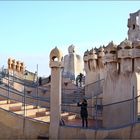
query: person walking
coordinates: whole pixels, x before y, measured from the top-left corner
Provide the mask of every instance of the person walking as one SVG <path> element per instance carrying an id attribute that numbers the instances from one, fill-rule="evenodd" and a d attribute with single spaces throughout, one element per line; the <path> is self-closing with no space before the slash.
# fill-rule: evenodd
<path id="1" fill-rule="evenodd" d="M 82 87 L 82 83 L 83 75 L 81 72 L 79 75 L 79 81 L 80 87 Z"/>
<path id="2" fill-rule="evenodd" d="M 82 101 L 77 103 L 77 106 L 81 107 L 81 111 L 80 112 L 82 120 L 82 126 L 83 128 L 86 124 L 86 127 L 88 127 L 88 117 L 87 104 L 87 100 L 86 99 L 82 99 Z"/>

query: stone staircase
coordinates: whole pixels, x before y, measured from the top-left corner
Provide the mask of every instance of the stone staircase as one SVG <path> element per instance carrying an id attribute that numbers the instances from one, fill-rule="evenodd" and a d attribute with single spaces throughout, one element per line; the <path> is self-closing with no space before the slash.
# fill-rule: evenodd
<path id="1" fill-rule="evenodd" d="M 5 99 L 1 100 L 0 101 L 0 108 L 1 108 L 8 111 L 12 112 L 16 114 L 26 116 L 26 117 L 34 119 L 39 121 L 48 122 L 49 124 L 50 120 L 50 113 L 49 109 L 44 108 L 42 107 L 26 104 L 24 105 L 23 103 L 11 100 L 7 101 L 9 100 L 3 100 Z M 61 112 L 61 117 L 64 121 L 68 121 L 72 120 L 76 118 L 76 114 L 72 113 L 64 112 L 62 114 Z"/>
<path id="2" fill-rule="evenodd" d="M 67 94 L 68 93 L 63 93 L 62 96 L 62 103 L 73 104 L 79 102 L 84 96 L 85 98 L 85 95 L 84 88 L 78 88 L 71 93 Z"/>

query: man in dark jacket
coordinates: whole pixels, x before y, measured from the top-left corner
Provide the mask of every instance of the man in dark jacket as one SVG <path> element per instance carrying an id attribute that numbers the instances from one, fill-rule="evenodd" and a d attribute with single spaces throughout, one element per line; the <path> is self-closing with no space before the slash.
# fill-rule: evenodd
<path id="1" fill-rule="evenodd" d="M 83 128 L 85 123 L 86 123 L 86 127 L 88 127 L 88 119 L 87 121 L 88 116 L 87 105 L 87 100 L 86 99 L 82 99 L 82 102 L 79 103 L 79 101 L 77 105 L 81 107 L 81 111 L 80 112 L 82 120 L 82 126 Z"/>

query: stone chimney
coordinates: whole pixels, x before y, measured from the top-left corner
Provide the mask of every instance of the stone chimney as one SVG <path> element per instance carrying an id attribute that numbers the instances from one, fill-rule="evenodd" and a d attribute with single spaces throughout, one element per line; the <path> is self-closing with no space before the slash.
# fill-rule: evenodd
<path id="1" fill-rule="evenodd" d="M 132 56 L 133 58 L 132 54 L 133 56 L 132 49 L 132 42 L 126 39 L 125 40 L 121 42 L 118 46 L 118 55 L 119 65 L 119 69 L 120 73 L 125 74 L 131 73 L 133 71 L 132 64 Z"/>
<path id="2" fill-rule="evenodd" d="M 117 71 L 117 46 L 112 42 L 114 41 L 111 42 L 106 46 L 105 51 L 105 56 L 104 61 L 106 65 L 106 68 L 107 72 L 112 73 L 113 73 Z"/>
<path id="3" fill-rule="evenodd" d="M 138 12 L 132 13 L 130 14 L 130 18 L 128 20 L 128 25 L 127 25 L 129 29 L 128 32 L 128 39 L 133 42 L 133 41 L 138 40 L 140 40 L 140 10 L 136 11 Z"/>

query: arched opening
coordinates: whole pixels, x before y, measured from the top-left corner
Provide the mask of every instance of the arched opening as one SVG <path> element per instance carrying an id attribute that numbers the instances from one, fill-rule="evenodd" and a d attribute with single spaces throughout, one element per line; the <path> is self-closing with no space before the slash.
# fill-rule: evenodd
<path id="1" fill-rule="evenodd" d="M 111 54 L 116 54 L 116 51 L 112 51 L 114 50 L 110 51 Z"/>
<path id="2" fill-rule="evenodd" d="M 52 59 L 54 61 L 58 61 L 58 58 L 55 56 L 53 56 Z"/>
<path id="3" fill-rule="evenodd" d="M 135 29 L 135 25 L 134 23 L 132 29 L 134 30 Z"/>
<path id="4" fill-rule="evenodd" d="M 131 46 L 125 46 L 124 49 L 131 49 Z"/>

